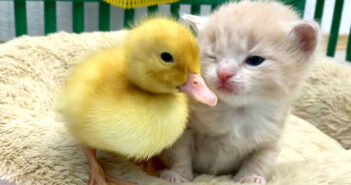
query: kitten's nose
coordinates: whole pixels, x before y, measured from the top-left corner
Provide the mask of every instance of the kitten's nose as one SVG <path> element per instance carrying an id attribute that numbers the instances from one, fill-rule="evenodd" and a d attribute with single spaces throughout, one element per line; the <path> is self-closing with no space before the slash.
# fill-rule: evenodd
<path id="1" fill-rule="evenodd" d="M 227 80 L 234 76 L 234 73 L 233 73 L 226 71 L 220 71 L 217 73 L 219 80 L 220 78 L 221 83 L 226 83 Z"/>

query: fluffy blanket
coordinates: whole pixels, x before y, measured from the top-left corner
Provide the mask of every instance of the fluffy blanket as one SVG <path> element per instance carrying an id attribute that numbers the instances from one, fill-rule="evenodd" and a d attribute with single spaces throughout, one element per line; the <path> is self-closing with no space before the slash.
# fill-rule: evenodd
<path id="1" fill-rule="evenodd" d="M 351 67 L 347 65 L 343 65 L 323 59 L 319 59 L 315 63 L 312 69 L 312 74 L 305 84 L 299 98 L 294 104 L 293 113 L 298 116 L 308 121 L 324 132 L 338 141 L 347 149 L 351 149 Z"/>
<path id="2" fill-rule="evenodd" d="M 102 48 L 120 44 L 125 33 L 124 31 L 105 33 L 85 33 L 80 35 L 63 33 L 58 33 L 43 37 L 21 37 L 0 46 L 0 176 L 12 182 L 19 184 L 86 184 L 88 179 L 88 165 L 78 145 L 65 131 L 60 117 L 55 113 L 53 103 L 56 94 L 74 63 L 93 52 Z M 268 184 L 273 185 L 324 185 L 328 184 L 341 185 L 351 184 L 351 151 L 345 149 L 336 141 L 319 130 L 309 123 L 292 115 L 288 119 L 284 136 L 283 148 L 276 165 L 272 179 Z M 132 180 L 144 185 L 168 184 L 166 182 L 155 177 L 148 176 L 130 163 L 112 154 L 100 152 L 98 157 L 106 173 Z M 221 184 L 234 184 L 229 176 L 216 177 L 205 175 L 198 175 L 193 182 L 188 184 L 208 185 Z"/>

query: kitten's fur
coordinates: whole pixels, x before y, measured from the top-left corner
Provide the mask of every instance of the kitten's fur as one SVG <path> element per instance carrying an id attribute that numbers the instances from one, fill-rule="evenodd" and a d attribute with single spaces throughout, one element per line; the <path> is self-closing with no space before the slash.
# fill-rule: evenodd
<path id="1" fill-rule="evenodd" d="M 264 184 L 269 175 L 276 157 L 279 151 L 279 143 L 289 109 L 290 103 L 305 77 L 315 52 L 318 39 L 318 26 L 315 22 L 299 20 L 298 15 L 290 8 L 276 2 L 257 2 L 244 1 L 237 3 L 231 3 L 223 6 L 207 19 L 186 14 L 182 17 L 192 24 L 194 28 L 198 30 L 202 64 L 202 73 L 208 85 L 218 96 L 220 100 L 215 108 L 193 102 L 191 104 L 191 114 L 189 127 L 184 134 L 173 147 L 163 152 L 162 159 L 171 169 L 161 173 L 161 177 L 173 183 L 185 182 L 193 179 L 193 172 L 205 173 L 217 175 L 222 174 L 234 174 L 234 181 L 245 182 L 251 182 Z M 233 88 L 231 92 L 224 92 L 217 89 L 220 82 L 217 72 L 224 70 L 234 75 L 225 83 Z M 248 56 L 260 56 L 266 59 L 259 66 L 251 66 L 244 62 Z"/>

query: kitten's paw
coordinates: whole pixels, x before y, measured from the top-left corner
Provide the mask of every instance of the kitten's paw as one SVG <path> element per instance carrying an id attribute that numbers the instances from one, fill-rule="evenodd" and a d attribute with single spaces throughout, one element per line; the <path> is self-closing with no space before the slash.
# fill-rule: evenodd
<path id="1" fill-rule="evenodd" d="M 178 184 L 182 183 L 189 182 L 189 180 L 183 177 L 176 172 L 169 170 L 165 170 L 167 171 L 162 171 L 160 174 L 160 178 L 161 178 L 173 184 Z"/>
<path id="2" fill-rule="evenodd" d="M 263 177 L 255 175 L 251 175 L 253 176 L 246 176 L 242 177 L 239 181 L 241 183 L 247 183 L 260 184 L 265 185 L 266 183 L 266 179 Z"/>

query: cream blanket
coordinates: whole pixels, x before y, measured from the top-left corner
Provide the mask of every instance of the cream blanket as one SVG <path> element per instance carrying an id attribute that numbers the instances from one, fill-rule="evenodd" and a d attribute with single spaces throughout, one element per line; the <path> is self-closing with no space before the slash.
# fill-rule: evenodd
<path id="1" fill-rule="evenodd" d="M 351 149 L 351 66 L 342 65 L 322 59 L 316 62 L 313 67 L 311 76 L 307 81 L 298 100 L 294 104 L 293 113 L 298 116 L 308 121 L 330 136 L 338 141 L 347 149 Z"/>
<path id="2" fill-rule="evenodd" d="M 86 184 L 88 177 L 88 166 L 82 153 L 76 143 L 66 133 L 60 118 L 54 111 L 53 101 L 56 94 L 72 65 L 77 61 L 95 51 L 108 46 L 119 44 L 125 33 L 124 31 L 107 33 L 85 33 L 80 35 L 63 33 L 58 33 L 43 37 L 21 37 L 0 46 L 0 177 L 19 184 Z M 284 136 L 283 149 L 276 166 L 273 177 L 268 184 L 273 185 L 324 185 L 328 184 L 341 185 L 351 184 L 351 152 L 342 148 L 340 144 L 305 121 L 294 116 L 289 116 Z M 166 182 L 155 177 L 151 177 L 138 170 L 131 164 L 111 154 L 102 152 L 98 153 L 100 163 L 108 174 L 123 177 L 129 180 L 133 180 L 141 184 L 167 184 Z M 234 184 L 229 176 L 215 177 L 204 175 L 196 176 L 195 181 L 189 184 L 209 185 L 216 184 Z"/>

